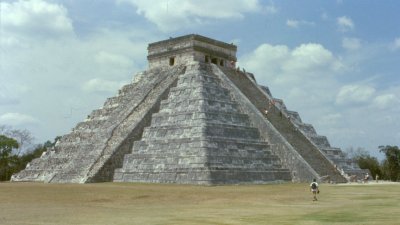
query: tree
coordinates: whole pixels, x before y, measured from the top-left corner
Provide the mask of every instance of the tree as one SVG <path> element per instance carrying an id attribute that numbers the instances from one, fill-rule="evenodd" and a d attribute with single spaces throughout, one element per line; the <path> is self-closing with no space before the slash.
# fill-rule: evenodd
<path id="1" fill-rule="evenodd" d="M 4 135 L 0 135 L 0 180 L 9 180 L 13 172 L 12 168 L 13 164 L 17 161 L 17 157 L 13 156 L 12 153 L 13 149 L 15 149 L 19 147 L 19 145 L 17 141 Z"/>
<path id="2" fill-rule="evenodd" d="M 27 167 L 25 166 L 34 159 L 40 157 L 44 151 L 45 151 L 49 148 L 54 146 L 55 144 L 61 137 L 59 136 L 55 138 L 54 142 L 47 141 L 43 144 L 35 145 L 35 147 L 32 143 L 34 139 L 31 134 L 28 130 L 22 130 L 14 129 L 9 126 L 4 125 L 0 125 L 0 181 L 10 180 L 12 174 L 16 173 Z"/>
<path id="3" fill-rule="evenodd" d="M 11 174 L 17 173 L 22 170 L 26 168 L 27 164 L 33 160 L 33 159 L 38 158 L 42 155 L 43 152 L 47 151 L 47 149 L 53 147 L 57 141 L 62 137 L 58 136 L 54 139 L 54 142 L 48 141 L 47 141 L 43 144 L 39 144 L 35 146 L 33 150 L 30 150 L 21 155 L 15 155 L 13 156 L 17 159 L 13 161 L 12 168 L 9 170 L 13 172 Z"/>
<path id="4" fill-rule="evenodd" d="M 15 129 L 10 131 L 9 136 L 14 138 L 14 139 L 18 141 L 19 145 L 19 147 L 17 150 L 16 155 L 20 155 L 29 148 L 32 144 L 34 139 L 29 130 L 19 130 Z"/>
<path id="5" fill-rule="evenodd" d="M 34 140 L 34 138 L 31 133 L 31 132 L 25 129 L 24 130 L 14 129 L 12 127 L 4 125 L 0 125 L 0 134 L 1 134 L 14 139 L 19 143 L 19 147 L 15 149 L 14 148 L 15 152 L 16 155 L 20 155 L 24 153 L 26 150 L 27 152 L 30 146 L 31 148 Z"/>
<path id="6" fill-rule="evenodd" d="M 371 172 L 371 176 L 374 178 L 375 178 L 377 174 L 381 179 L 383 176 L 380 164 L 377 158 L 369 155 L 365 155 L 363 156 L 359 156 L 356 160 L 358 164 L 361 169 L 367 169 Z"/>
<path id="7" fill-rule="evenodd" d="M 382 178 L 382 173 L 381 169 L 380 164 L 377 158 L 375 157 L 370 156 L 369 152 L 364 149 L 359 147 L 356 149 L 352 148 L 354 147 L 349 147 L 351 148 L 346 149 L 346 153 L 345 153 L 347 157 L 355 161 L 361 169 L 368 169 L 370 172 L 372 177 L 375 178 L 376 176 L 377 175 Z"/>
<path id="8" fill-rule="evenodd" d="M 379 146 L 379 151 L 384 153 L 386 157 L 387 158 L 383 161 L 383 165 L 382 165 L 385 179 L 388 179 L 392 181 L 399 181 L 400 179 L 400 150 L 398 146 L 392 146 L 386 145 L 388 146 Z"/>

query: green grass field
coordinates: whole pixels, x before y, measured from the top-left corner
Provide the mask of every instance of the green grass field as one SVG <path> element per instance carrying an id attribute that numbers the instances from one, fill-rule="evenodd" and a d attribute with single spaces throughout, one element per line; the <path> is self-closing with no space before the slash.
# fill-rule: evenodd
<path id="1" fill-rule="evenodd" d="M 334 185 L 322 184 L 318 202 L 313 202 L 312 197 L 307 184 L 290 184 L 215 186 L 194 186 L 188 185 L 152 184 L 108 183 L 79 185 L 75 184 L 4 183 L 0 183 L 0 224 L 69 224 L 139 224 L 143 225 L 152 224 L 200 224 L 204 225 L 211 224 L 328 224 L 400 224 L 400 184 L 374 184 Z"/>

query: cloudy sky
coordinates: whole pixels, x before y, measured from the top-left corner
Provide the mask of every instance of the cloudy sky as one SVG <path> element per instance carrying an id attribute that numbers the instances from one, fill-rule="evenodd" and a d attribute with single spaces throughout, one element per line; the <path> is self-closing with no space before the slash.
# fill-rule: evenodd
<path id="1" fill-rule="evenodd" d="M 263 0 L 204 0 L 200 1 L 166 0 L 35 0 L 21 1 L 1 0 L 0 37 L 0 125 L 9 125 L 14 128 L 30 130 L 38 144 L 67 133 L 93 110 L 101 107 L 107 97 L 113 97 L 122 85 L 129 83 L 136 73 L 145 70 L 148 43 L 188 34 L 195 33 L 238 45 L 238 64 L 254 74 L 259 83 L 270 87 L 274 97 L 283 99 L 290 110 L 298 111 L 304 122 L 313 124 L 319 134 L 326 135 L 333 146 L 345 149 L 362 147 L 376 155 L 378 145 L 400 145 L 400 1 L 394 0 L 377 1 L 365 0 L 361 1 L 339 0 L 323 1 L 301 0 L 293 1 Z"/>

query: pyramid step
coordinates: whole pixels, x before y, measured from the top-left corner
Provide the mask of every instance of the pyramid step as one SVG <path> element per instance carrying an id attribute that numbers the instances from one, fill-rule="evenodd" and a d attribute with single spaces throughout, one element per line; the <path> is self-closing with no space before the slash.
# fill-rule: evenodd
<path id="1" fill-rule="evenodd" d="M 174 105 L 186 105 L 184 106 L 191 105 L 210 105 L 210 106 L 219 104 L 221 108 L 222 107 L 225 107 L 230 105 L 234 105 L 233 108 L 237 108 L 237 103 L 232 100 L 230 99 L 232 98 L 224 98 L 226 99 L 221 98 L 217 98 L 214 96 L 196 95 L 198 96 L 187 96 L 175 97 L 173 100 L 171 99 L 162 100 L 161 104 L 163 109 L 164 105 L 170 105 L 174 108 Z"/>
<path id="2" fill-rule="evenodd" d="M 108 116 L 114 112 L 115 110 L 116 112 L 116 108 L 101 108 L 93 111 L 92 112 L 89 116 L 90 118 L 103 117 Z"/>
<path id="3" fill-rule="evenodd" d="M 230 155 L 245 155 L 245 153 L 252 153 L 257 152 L 261 153 L 266 156 L 271 155 L 270 149 L 269 145 L 264 142 L 252 142 L 235 139 L 231 139 L 227 140 L 225 139 L 219 140 L 185 141 L 180 141 L 176 139 L 167 139 L 163 141 L 157 140 L 152 141 L 149 143 L 146 141 L 135 141 L 133 148 L 133 152 L 165 152 L 165 154 L 169 154 L 166 151 L 170 149 L 176 154 L 180 155 L 183 154 L 205 154 L 204 151 L 211 155 L 229 154 Z"/>
<path id="4" fill-rule="evenodd" d="M 61 143 L 70 142 L 74 143 L 75 142 L 80 142 L 86 140 L 93 140 L 94 138 L 101 139 L 107 135 L 107 133 L 105 132 L 92 132 L 94 131 L 88 132 L 81 132 L 75 131 L 73 132 L 72 132 L 63 136 L 62 137 L 59 142 Z"/>
<path id="5" fill-rule="evenodd" d="M 55 174 L 50 181 L 52 183 L 83 183 L 85 182 L 84 175 L 86 174 L 78 173 L 67 173 L 62 172 Z"/>
<path id="6" fill-rule="evenodd" d="M 244 114 L 222 113 L 210 113 L 185 112 L 181 113 L 172 115 L 164 113 L 153 114 L 151 125 L 153 127 L 168 126 L 172 126 L 178 124 L 185 126 L 194 125 L 200 125 L 205 123 L 226 124 L 231 125 L 246 126 L 250 126 L 250 122 L 248 117 Z"/>
<path id="7" fill-rule="evenodd" d="M 252 183 L 264 183 L 270 181 L 281 181 L 290 180 L 291 176 L 289 170 L 285 169 L 263 170 L 233 169 L 235 168 L 219 168 L 211 169 L 202 167 L 196 168 L 183 168 L 170 170 L 166 170 L 161 172 L 151 172 L 153 171 L 141 172 L 132 171 L 126 172 L 118 172 L 113 176 L 117 178 L 115 182 L 144 182 L 167 183 L 194 184 L 231 184 L 251 182 Z"/>
<path id="8" fill-rule="evenodd" d="M 330 146 L 329 142 L 326 136 L 316 135 L 312 135 L 314 136 L 308 136 L 311 140 L 312 141 L 320 148 L 329 148 Z"/>
<path id="9" fill-rule="evenodd" d="M 211 85 L 196 84 L 195 85 L 187 86 L 178 86 L 171 88 L 171 90 L 170 95 L 174 96 L 178 96 L 179 94 L 183 95 L 188 96 L 189 94 L 202 92 L 203 93 L 208 93 L 212 95 L 218 95 L 222 96 L 229 95 L 229 91 L 225 88 L 220 86 L 215 85 L 209 86 Z"/>
<path id="10" fill-rule="evenodd" d="M 178 113 L 183 112 L 195 111 L 202 112 L 209 112 L 207 111 L 216 112 L 240 112 L 239 106 L 235 102 L 231 101 L 221 101 L 202 98 L 192 99 L 183 100 L 179 102 L 175 102 L 163 101 L 160 106 L 160 112 L 165 112 L 169 113 L 173 110 Z"/>
<path id="11" fill-rule="evenodd" d="M 51 158 L 41 159 L 39 158 L 29 163 L 29 167 L 26 168 L 26 170 L 33 170 L 37 171 L 46 170 L 54 170 L 61 169 L 70 159 L 66 157 L 49 157 Z"/>
<path id="12" fill-rule="evenodd" d="M 106 102 L 104 103 L 103 108 L 107 108 L 105 109 L 112 108 L 117 108 L 120 104 L 122 100 L 125 97 L 120 95 L 119 96 L 111 97 L 112 98 L 107 98 Z"/>
<path id="13" fill-rule="evenodd" d="M 207 124 L 200 126 L 191 125 L 187 126 L 179 125 L 159 127 L 145 127 L 143 134 L 143 140 L 152 139 L 161 139 L 180 138 L 201 137 L 199 136 L 212 137 L 226 137 L 242 139 L 249 139 L 256 140 L 260 138 L 258 129 L 251 127 L 234 125 L 207 123 Z"/>
<path id="14" fill-rule="evenodd" d="M 195 89 L 197 88 L 198 89 L 204 86 L 204 87 L 213 88 L 222 88 L 219 83 L 220 82 L 207 82 L 196 80 L 191 80 L 192 78 L 183 76 L 182 78 L 181 76 L 178 82 L 177 87 L 179 87 L 183 88 L 187 87 Z"/>
<path id="15" fill-rule="evenodd" d="M 317 134 L 314 127 L 310 124 L 302 123 L 298 125 L 300 129 L 306 133 L 308 135 L 317 135 Z"/>
<path id="16" fill-rule="evenodd" d="M 197 74 L 193 73 L 191 74 L 186 74 L 183 76 L 181 76 L 178 82 L 178 86 L 183 86 L 197 84 L 209 84 L 213 85 L 217 83 L 220 83 L 220 79 L 218 77 L 210 75 L 204 74 Z"/>
<path id="17" fill-rule="evenodd" d="M 185 88 L 181 88 L 172 92 L 171 91 L 169 95 L 168 102 L 170 102 L 181 101 L 185 99 L 198 98 L 198 96 L 201 96 L 206 99 L 213 100 L 231 101 L 231 97 L 228 92 L 220 89 L 215 89 L 211 88 L 203 87 L 196 89 L 195 89 L 191 87 L 187 87 Z M 212 90 L 219 90 L 217 91 L 210 91 Z"/>
<path id="18" fill-rule="evenodd" d="M 295 124 L 303 124 L 303 123 L 298 112 L 294 111 L 287 110 L 286 113 L 288 114 Z"/>
<path id="19" fill-rule="evenodd" d="M 82 135 L 93 133 L 104 135 L 110 132 L 117 126 L 120 121 L 112 120 L 89 120 L 84 122 L 80 122 L 76 127 L 72 129 L 71 133 L 78 134 L 84 134 Z"/>

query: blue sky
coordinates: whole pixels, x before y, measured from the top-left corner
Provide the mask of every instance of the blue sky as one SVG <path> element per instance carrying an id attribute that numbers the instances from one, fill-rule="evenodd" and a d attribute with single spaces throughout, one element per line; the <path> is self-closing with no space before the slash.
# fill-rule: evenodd
<path id="1" fill-rule="evenodd" d="M 93 110 L 101 107 L 107 98 L 115 95 L 121 86 L 130 82 L 135 74 L 147 68 L 147 45 L 152 42 L 193 33 L 199 34 L 238 45 L 238 65 L 254 73 L 259 83 L 270 87 L 274 97 L 283 99 L 290 110 L 298 111 L 304 122 L 313 124 L 319 134 L 327 136 L 332 146 L 344 149 L 362 147 L 377 156 L 378 145 L 400 145 L 400 13 L 400 2 L 395 0 L 375 1 L 364 0 L 310 1 L 205 0 L 199 1 L 158 0 L 101 0 L 95 1 L 63 0 L 51 0 L 11 1 L 1 1 L 0 40 L 0 125 L 9 125 L 15 128 L 30 130 L 39 143 L 67 133 Z"/>

